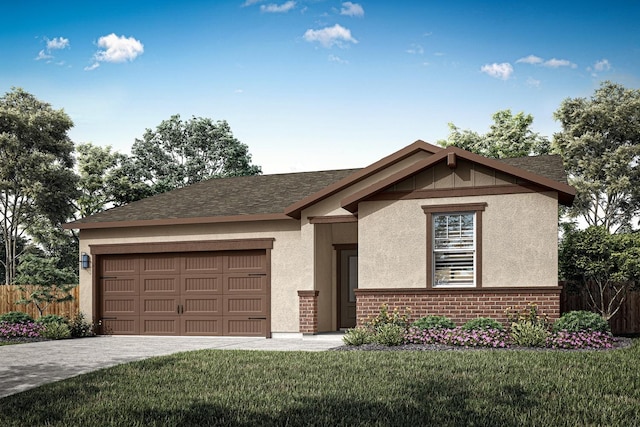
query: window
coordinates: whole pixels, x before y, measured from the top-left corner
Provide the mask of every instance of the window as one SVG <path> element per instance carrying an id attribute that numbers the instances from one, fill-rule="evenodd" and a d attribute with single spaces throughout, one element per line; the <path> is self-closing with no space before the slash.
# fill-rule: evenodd
<path id="1" fill-rule="evenodd" d="M 427 287 L 481 287 L 481 236 L 482 212 L 486 206 L 486 202 L 477 204 L 423 206 L 427 219 Z"/>

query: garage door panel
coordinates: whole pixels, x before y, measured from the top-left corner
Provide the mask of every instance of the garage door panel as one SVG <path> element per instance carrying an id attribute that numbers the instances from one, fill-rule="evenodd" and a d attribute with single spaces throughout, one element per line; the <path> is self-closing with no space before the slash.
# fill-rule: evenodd
<path id="1" fill-rule="evenodd" d="M 152 254 L 150 255 L 146 255 L 141 259 L 140 274 L 168 274 L 173 273 L 178 274 L 180 271 L 180 259 L 176 256 L 172 254 Z"/>
<path id="2" fill-rule="evenodd" d="M 152 275 L 148 276 L 140 276 L 141 288 L 141 294 L 144 295 L 151 294 L 174 295 L 178 295 L 180 286 L 180 275 Z"/>
<path id="3" fill-rule="evenodd" d="M 101 326 L 102 333 L 106 334 L 121 335 L 136 335 L 140 334 L 139 325 L 139 316 L 128 316 L 118 315 L 117 319 L 103 318 Z"/>
<path id="4" fill-rule="evenodd" d="M 159 318 L 151 317 L 141 317 L 141 334 L 158 335 L 180 335 L 181 328 L 180 327 L 180 319 L 176 316 L 175 318 L 157 317 Z"/>
<path id="5" fill-rule="evenodd" d="M 257 274 L 255 275 L 244 273 L 235 273 L 231 274 L 225 275 L 224 280 L 224 294 L 266 294 L 268 284 L 266 275 Z"/>
<path id="6" fill-rule="evenodd" d="M 179 297 L 142 297 L 140 300 L 140 314 L 144 316 L 150 315 L 177 316 L 178 314 L 178 309 L 180 302 Z"/>
<path id="7" fill-rule="evenodd" d="M 102 263 L 101 268 L 103 276 L 118 275 L 134 275 L 139 273 L 139 264 L 137 258 L 131 255 L 116 255 L 118 256 L 113 256 L 102 258 Z"/>
<path id="8" fill-rule="evenodd" d="M 118 276 L 116 277 L 108 277 L 102 278 L 102 287 L 104 295 L 139 295 L 138 280 L 138 276 Z"/>
<path id="9" fill-rule="evenodd" d="M 239 251 L 235 252 L 228 252 L 225 258 L 225 264 L 224 269 L 226 273 L 241 272 L 266 272 L 266 259 L 264 251 Z"/>
<path id="10" fill-rule="evenodd" d="M 102 303 L 102 311 L 104 316 L 127 315 L 139 315 L 138 302 L 138 296 L 105 296 Z"/>
<path id="11" fill-rule="evenodd" d="M 222 315 L 222 297 L 213 296 L 209 297 L 184 298 L 182 304 L 182 311 L 185 316 L 196 315 Z"/>
<path id="12" fill-rule="evenodd" d="M 232 296 L 224 296 L 223 313 L 224 316 L 234 315 L 255 316 L 266 316 L 267 312 L 267 298 L 264 296 L 249 297 L 245 296 L 238 297 Z"/>
<path id="13" fill-rule="evenodd" d="M 223 286 L 222 284 L 223 280 L 222 274 L 201 274 L 195 275 L 189 274 L 191 275 L 183 275 L 181 279 L 182 283 L 181 286 L 181 293 L 189 295 L 208 295 L 212 294 L 221 295 Z"/>
<path id="14" fill-rule="evenodd" d="M 202 335 L 219 336 L 223 335 L 223 325 L 222 316 L 214 316 L 209 315 L 205 316 L 191 316 L 182 318 L 183 325 L 182 330 L 183 335 L 187 335 L 202 336 Z"/>
<path id="15" fill-rule="evenodd" d="M 223 272 L 223 257 L 220 253 L 210 252 L 186 254 L 183 260 L 183 272 L 189 274 L 196 274 L 200 273 L 213 274 L 218 274 Z"/>
<path id="16" fill-rule="evenodd" d="M 223 333 L 224 335 L 239 336 L 266 336 L 267 332 L 267 324 L 266 319 L 247 319 L 246 317 L 224 316 L 224 326 Z"/>

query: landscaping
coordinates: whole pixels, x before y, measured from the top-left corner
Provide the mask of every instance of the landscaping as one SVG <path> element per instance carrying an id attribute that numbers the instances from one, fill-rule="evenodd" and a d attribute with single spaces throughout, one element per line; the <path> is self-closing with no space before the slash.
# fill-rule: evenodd
<path id="1" fill-rule="evenodd" d="M 138 426 L 195 425 L 386 425 L 395 426 L 418 425 L 458 426 L 594 425 L 620 426 L 639 425 L 640 418 L 640 371 L 636 368 L 640 355 L 640 342 L 635 341 L 630 348 L 605 351 L 515 351 L 493 350 L 415 352 L 330 351 L 320 353 L 204 350 L 145 360 L 98 371 L 0 399 L 0 426 L 46 425 Z"/>
<path id="2" fill-rule="evenodd" d="M 93 325 L 85 319 L 84 315 L 80 313 L 70 318 L 56 315 L 44 315 L 35 320 L 29 315 L 25 313 L 15 311 L 0 315 L 0 345 L 16 344 L 17 343 L 56 339 L 79 338 L 95 335 Z"/>

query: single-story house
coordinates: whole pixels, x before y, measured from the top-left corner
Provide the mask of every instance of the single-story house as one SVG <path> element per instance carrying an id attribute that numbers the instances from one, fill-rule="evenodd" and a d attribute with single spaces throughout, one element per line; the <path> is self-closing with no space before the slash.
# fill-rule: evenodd
<path id="1" fill-rule="evenodd" d="M 352 327 L 378 313 L 383 303 L 391 308 L 410 309 L 412 319 L 431 314 L 445 315 L 460 323 L 482 315 L 505 321 L 505 308 L 532 303 L 551 318 L 558 317 L 560 290 L 557 270 L 558 204 L 571 205 L 576 191 L 567 182 L 561 159 L 555 155 L 494 160 L 453 147 L 441 148 L 420 140 L 364 168 L 212 179 L 115 208 L 69 223 L 64 227 L 80 230 L 80 250 L 83 263 L 80 273 L 80 309 L 109 333 L 120 334 L 282 336 L 318 333 Z"/>

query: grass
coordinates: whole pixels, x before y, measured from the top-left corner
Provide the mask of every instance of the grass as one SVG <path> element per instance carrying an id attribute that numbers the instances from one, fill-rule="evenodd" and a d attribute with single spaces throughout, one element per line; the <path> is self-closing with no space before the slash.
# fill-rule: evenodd
<path id="1" fill-rule="evenodd" d="M 0 426 L 73 425 L 109 426 L 304 425 L 411 425 L 466 426 L 587 425 L 628 426 L 640 424 L 640 341 L 636 340 L 632 347 L 623 350 L 562 352 L 539 351 L 358 352 L 296 352 L 198 351 L 145 360 L 95 372 L 0 399 Z"/>

